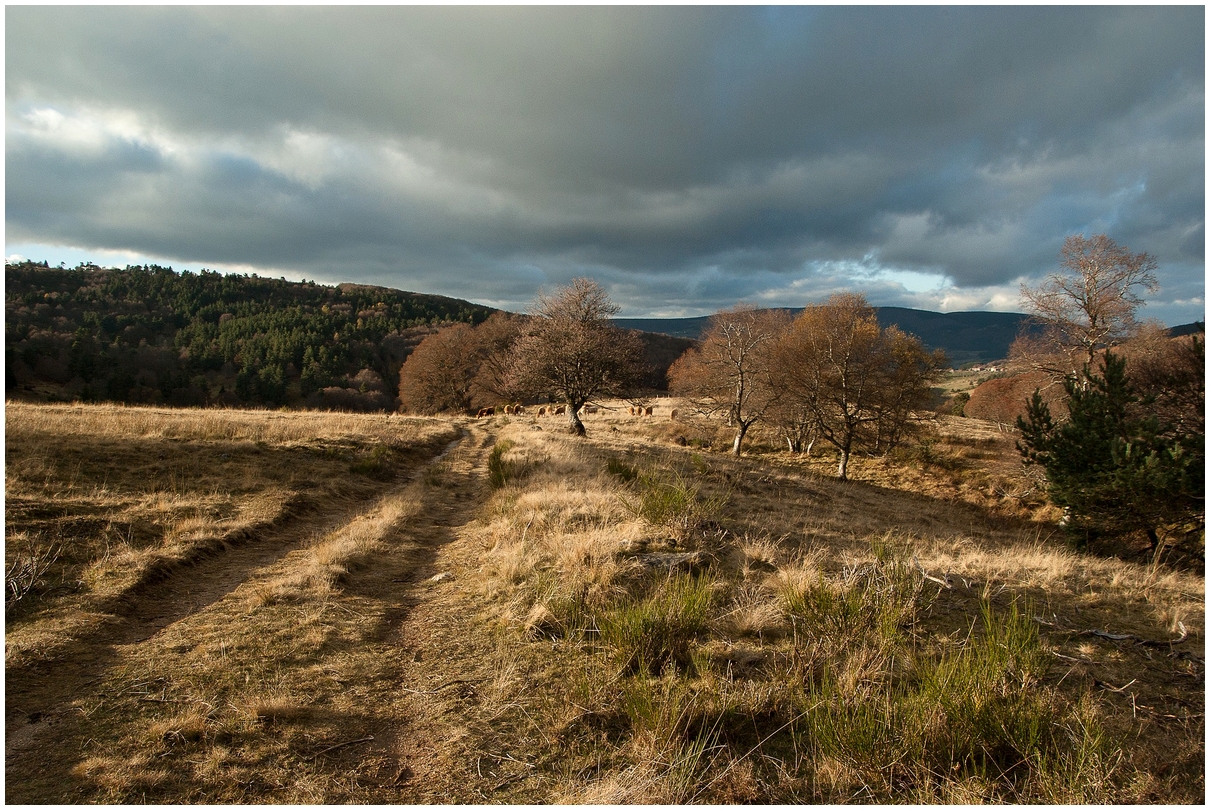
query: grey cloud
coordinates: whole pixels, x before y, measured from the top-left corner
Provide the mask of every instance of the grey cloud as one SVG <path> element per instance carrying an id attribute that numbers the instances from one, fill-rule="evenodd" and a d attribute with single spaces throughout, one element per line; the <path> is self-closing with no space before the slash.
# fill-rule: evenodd
<path id="1" fill-rule="evenodd" d="M 887 269 L 937 273 L 961 290 L 1008 286 L 1051 269 L 1065 234 L 1099 229 L 1160 259 L 1164 284 L 1184 290 L 1202 284 L 1204 216 L 1204 10 L 1200 8 L 415 8 L 17 7 L 6 12 L 7 223 L 11 239 L 138 250 L 195 261 L 294 269 L 308 277 L 408 285 L 489 302 L 527 301 L 539 285 L 590 273 L 606 281 L 631 315 L 661 309 L 695 314 L 760 296 L 817 294 L 847 284 L 865 284 L 889 303 L 906 300 L 896 285 L 828 270 L 872 256 Z M 48 107 L 86 126 L 89 116 L 129 114 L 139 118 L 134 135 L 121 120 L 86 146 L 39 131 L 25 116 Z"/>

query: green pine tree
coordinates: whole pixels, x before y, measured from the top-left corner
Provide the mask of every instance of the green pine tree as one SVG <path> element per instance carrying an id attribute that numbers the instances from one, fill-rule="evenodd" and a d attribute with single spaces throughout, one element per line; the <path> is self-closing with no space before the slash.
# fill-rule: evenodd
<path id="1" fill-rule="evenodd" d="M 1151 398 L 1137 392 L 1127 376 L 1125 360 L 1106 351 L 1099 376 L 1086 367 L 1082 376 L 1069 376 L 1065 382 L 1070 420 L 1057 424 L 1037 390 L 1028 404 L 1026 416 L 1017 420 L 1022 437 L 1017 446 L 1027 463 L 1044 467 L 1051 501 L 1067 510 L 1067 526 L 1084 544 L 1099 537 L 1143 532 L 1155 548 L 1162 532 L 1204 533 L 1204 436 L 1177 433 L 1150 412 Z"/>

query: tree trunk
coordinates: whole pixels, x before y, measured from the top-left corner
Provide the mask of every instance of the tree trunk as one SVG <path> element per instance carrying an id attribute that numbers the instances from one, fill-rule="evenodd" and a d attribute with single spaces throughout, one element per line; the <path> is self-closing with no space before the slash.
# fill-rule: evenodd
<path id="1" fill-rule="evenodd" d="M 571 435 L 580 436 L 586 436 L 586 430 L 578 415 L 579 408 L 583 406 L 574 406 L 569 402 L 567 406 L 568 420 L 568 430 Z"/>
<path id="2" fill-rule="evenodd" d="M 840 480 L 847 480 L 847 468 L 850 456 L 850 452 L 848 448 L 842 448 L 840 452 L 840 460 L 838 470 L 838 476 Z"/>
<path id="3" fill-rule="evenodd" d="M 736 456 L 740 456 L 742 451 L 742 443 L 749 425 L 741 420 L 733 443 L 732 453 Z"/>

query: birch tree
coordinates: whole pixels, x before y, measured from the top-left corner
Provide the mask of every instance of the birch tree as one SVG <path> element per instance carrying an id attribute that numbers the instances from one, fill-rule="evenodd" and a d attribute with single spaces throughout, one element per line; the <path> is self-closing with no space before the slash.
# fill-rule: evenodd
<path id="1" fill-rule="evenodd" d="M 689 349 L 668 371 L 670 393 L 685 397 L 699 413 L 722 413 L 736 430 L 731 452 L 741 455 L 744 438 L 753 424 L 760 420 L 779 398 L 780 390 L 772 383 L 771 350 L 789 325 L 790 317 L 782 310 L 761 310 L 743 305 L 719 313 L 712 317 L 698 347 Z"/>
<path id="2" fill-rule="evenodd" d="M 1074 234 L 1066 239 L 1060 253 L 1060 269 L 1036 286 L 1021 285 L 1020 292 L 1025 309 L 1033 316 L 1028 331 L 1019 338 L 1012 350 L 1014 356 L 1061 379 L 1065 375 L 1082 376 L 1084 368 L 1092 368 L 1097 354 L 1105 349 L 1117 346 L 1137 330 L 1136 312 L 1143 302 L 1138 291 L 1157 292 L 1157 261 L 1146 253 L 1133 254 L 1103 233 L 1089 238 Z"/>

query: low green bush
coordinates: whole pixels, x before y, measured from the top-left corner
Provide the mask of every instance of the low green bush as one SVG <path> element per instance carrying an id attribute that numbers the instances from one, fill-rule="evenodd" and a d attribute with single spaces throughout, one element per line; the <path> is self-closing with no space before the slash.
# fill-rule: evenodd
<path id="1" fill-rule="evenodd" d="M 625 602 L 604 612 L 597 620 L 601 639 L 612 651 L 623 671 L 629 673 L 642 672 L 658 674 L 670 666 L 679 671 L 693 671 L 692 643 L 706 628 L 712 600 L 712 589 L 708 578 L 678 574 L 671 576 L 649 596 Z"/>
<path id="2" fill-rule="evenodd" d="M 621 500 L 626 509 L 653 527 L 665 533 L 668 539 L 679 545 L 685 545 L 698 534 L 703 526 L 716 518 L 727 502 L 726 494 L 713 496 L 704 499 L 700 497 L 700 484 L 689 481 L 676 470 L 666 474 L 650 471 L 640 472 L 632 483 L 633 496 L 622 496 Z"/>
<path id="3" fill-rule="evenodd" d="M 530 465 L 522 461 L 504 459 L 505 454 L 515 446 L 511 440 L 501 440 L 494 445 L 488 459 L 488 477 L 489 485 L 494 489 L 499 489 L 506 484 L 519 478 L 529 471 Z"/>

